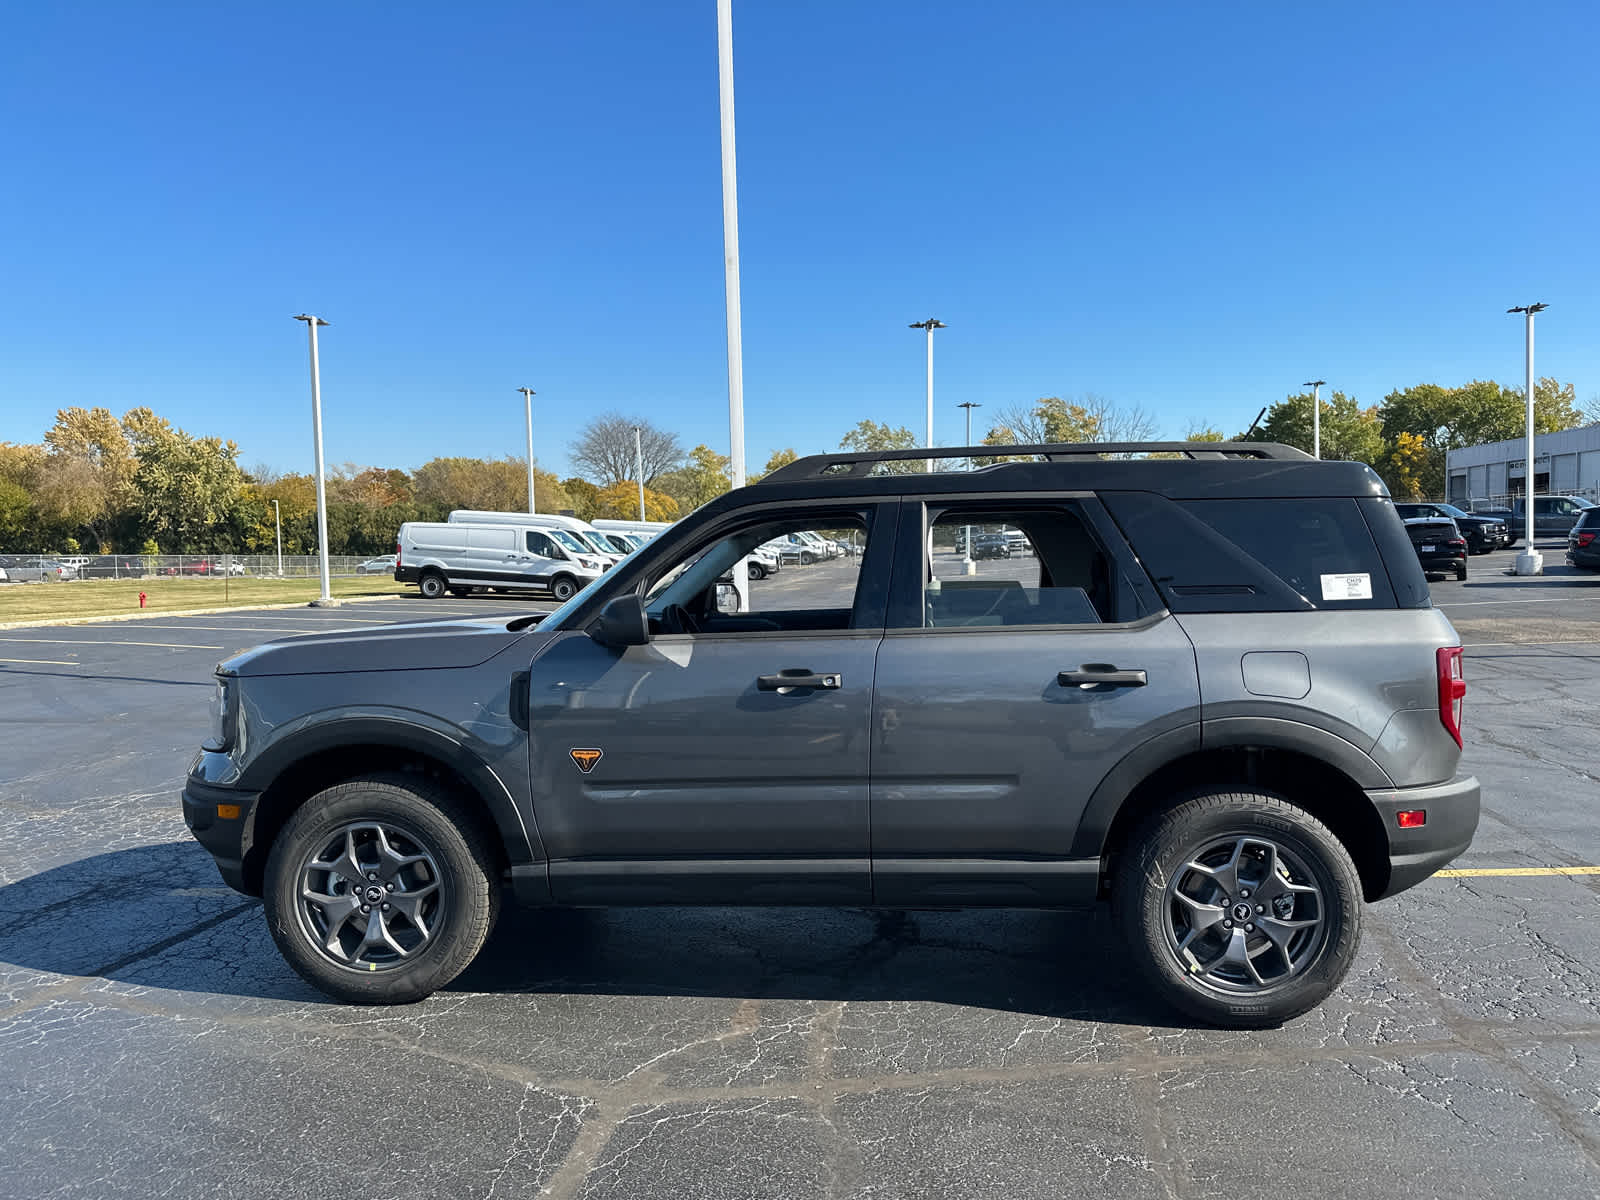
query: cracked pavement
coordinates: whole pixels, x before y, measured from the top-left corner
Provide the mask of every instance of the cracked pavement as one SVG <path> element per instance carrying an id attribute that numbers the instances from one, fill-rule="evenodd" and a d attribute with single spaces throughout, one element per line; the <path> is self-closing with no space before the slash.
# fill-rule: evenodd
<path id="1" fill-rule="evenodd" d="M 508 911 L 478 962 L 444 993 L 405 1009 L 336 1006 L 301 982 L 276 955 L 257 904 L 226 889 L 182 825 L 177 789 L 206 722 L 207 682 L 217 651 L 134 647 L 134 624 L 60 627 L 45 658 L 75 662 L 0 670 L 0 1196 L 341 1197 L 1032 1197 L 1379 1196 L 1600 1197 L 1600 876 L 1437 878 L 1368 910 L 1362 949 L 1346 982 L 1323 1007 L 1281 1028 L 1242 1034 L 1192 1027 L 1139 991 L 1105 916 L 1032 911 L 876 912 L 848 909 Z M 1599 774 L 1583 736 L 1600 701 L 1600 577 L 1503 582 L 1494 561 L 1473 560 L 1473 578 L 1434 589 L 1468 641 L 1467 768 L 1485 784 L 1484 823 L 1461 867 L 1572 866 L 1600 863 Z M 264 637 L 231 624 L 302 630 L 466 612 L 502 613 L 505 603 L 392 601 L 340 609 L 163 619 L 163 641 L 243 647 Z"/>

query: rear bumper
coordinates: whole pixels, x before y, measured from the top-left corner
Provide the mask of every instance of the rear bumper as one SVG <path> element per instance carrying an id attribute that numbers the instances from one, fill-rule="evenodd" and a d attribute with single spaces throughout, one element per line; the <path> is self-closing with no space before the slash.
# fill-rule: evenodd
<path id="1" fill-rule="evenodd" d="M 192 777 L 186 781 L 182 796 L 183 817 L 193 836 L 212 856 L 225 883 L 242 893 L 249 894 L 242 870 L 242 864 L 259 794 L 206 784 Z M 238 817 L 218 816 L 218 804 L 238 806 Z"/>
<path id="2" fill-rule="evenodd" d="M 1464 852 L 1469 846 L 1478 824 L 1480 808 L 1480 785 L 1474 776 L 1459 776 L 1449 782 L 1413 788 L 1373 790 L 1366 793 L 1380 815 L 1389 843 L 1390 876 L 1385 889 L 1372 900 L 1394 895 L 1421 882 Z M 1412 810 L 1426 811 L 1426 823 L 1421 827 L 1403 829 L 1398 826 L 1397 813 Z"/>
<path id="3" fill-rule="evenodd" d="M 408 584 L 417 582 L 420 574 L 416 567 L 400 565 L 395 568 L 394 579 L 398 582 Z"/>

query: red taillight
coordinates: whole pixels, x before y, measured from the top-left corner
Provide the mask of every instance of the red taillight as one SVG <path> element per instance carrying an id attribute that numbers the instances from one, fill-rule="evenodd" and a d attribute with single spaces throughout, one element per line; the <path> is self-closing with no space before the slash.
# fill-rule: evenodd
<path id="1" fill-rule="evenodd" d="M 1453 547 L 1466 547 L 1466 541 L 1462 538 L 1454 538 L 1449 541 L 1448 544 Z"/>
<path id="2" fill-rule="evenodd" d="M 1426 810 L 1405 810 L 1397 812 L 1397 823 L 1400 828 L 1412 828 L 1421 827 L 1426 824 Z"/>
<path id="3" fill-rule="evenodd" d="M 1592 532 L 1585 532 L 1577 534 L 1576 544 L 1581 547 L 1587 547 L 1594 541 L 1596 534 Z"/>
<path id="4" fill-rule="evenodd" d="M 1462 724 L 1463 700 L 1466 689 L 1463 675 L 1462 647 L 1440 647 L 1436 652 L 1439 710 L 1441 722 L 1457 743 L 1462 746 Z"/>
<path id="5" fill-rule="evenodd" d="M 398 569 L 402 563 L 402 549 L 401 544 L 397 539 L 396 550 L 396 568 Z"/>

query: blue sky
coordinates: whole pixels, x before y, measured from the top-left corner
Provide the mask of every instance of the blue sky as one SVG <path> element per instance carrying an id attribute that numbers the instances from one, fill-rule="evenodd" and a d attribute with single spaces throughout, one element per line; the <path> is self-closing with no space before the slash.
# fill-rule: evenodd
<path id="1" fill-rule="evenodd" d="M 862 416 L 922 428 L 923 343 L 907 322 L 937 315 L 937 441 L 960 441 L 963 399 L 994 408 L 1048 394 L 1096 393 L 1155 411 L 1171 436 L 1198 420 L 1233 432 L 1310 377 L 1370 402 L 1416 381 L 1521 380 L 1522 328 L 1506 307 L 1540 299 L 1538 370 L 1576 383 L 1580 402 L 1600 393 L 1596 9 L 1593 4 L 1107 5 L 735 0 L 748 459 L 758 469 L 772 448 L 828 449 Z M 37 441 L 61 405 L 150 406 L 192 431 L 235 437 L 244 463 L 307 470 L 312 456 L 302 310 L 320 313 L 327 458 L 410 468 L 435 455 L 520 452 L 523 384 L 535 387 L 538 458 L 564 474 L 566 446 L 587 415 L 617 408 L 726 451 L 727 425 L 714 0 L 470 5 L 10 4 L 0 22 L 0 440 Z"/>

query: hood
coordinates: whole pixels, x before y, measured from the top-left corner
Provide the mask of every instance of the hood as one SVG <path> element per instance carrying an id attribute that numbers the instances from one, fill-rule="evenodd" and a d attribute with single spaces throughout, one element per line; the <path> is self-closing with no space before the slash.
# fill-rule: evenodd
<path id="1" fill-rule="evenodd" d="M 257 646 L 220 663 L 218 670 L 243 677 L 468 668 L 484 663 L 515 643 L 540 636 L 524 617 L 509 621 L 501 618 L 459 621 L 434 621 L 369 627 L 333 633 L 294 636 Z"/>

